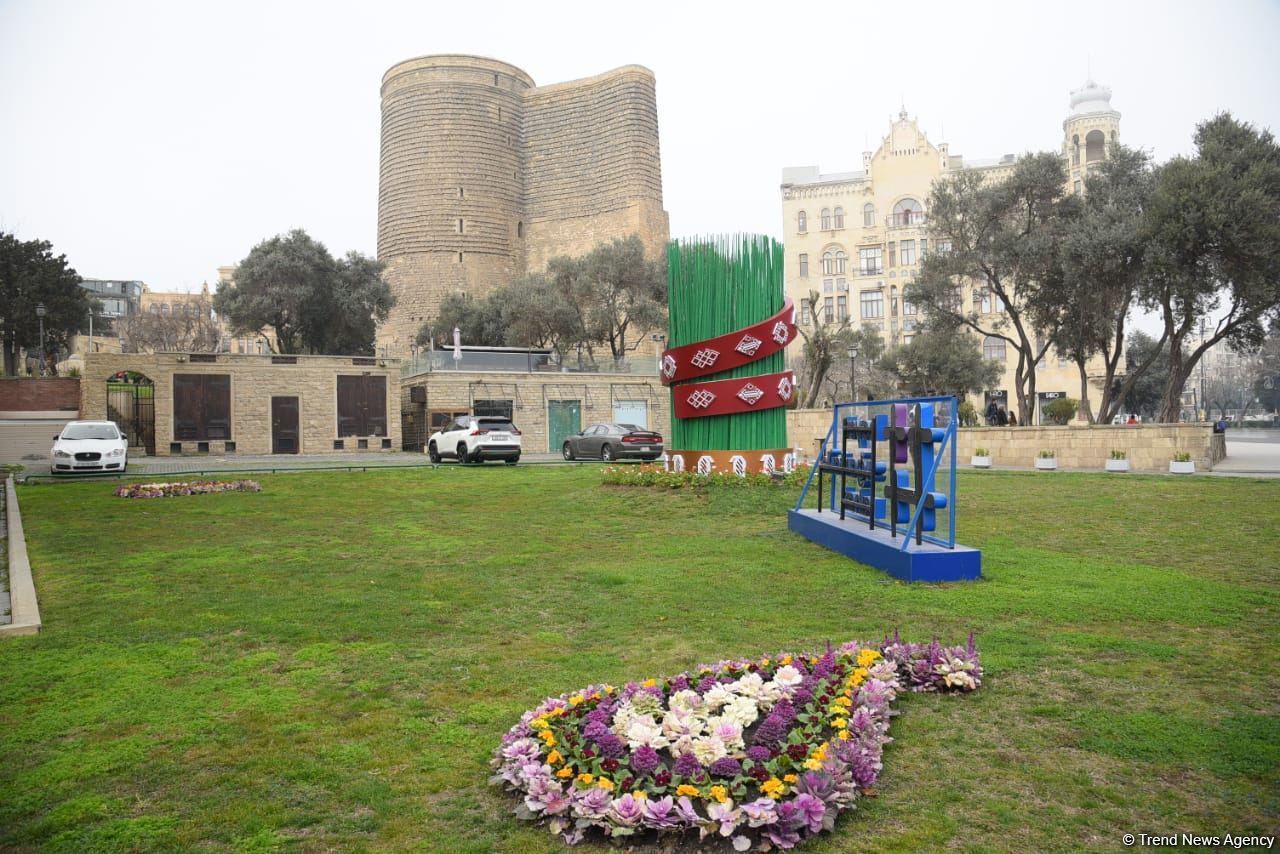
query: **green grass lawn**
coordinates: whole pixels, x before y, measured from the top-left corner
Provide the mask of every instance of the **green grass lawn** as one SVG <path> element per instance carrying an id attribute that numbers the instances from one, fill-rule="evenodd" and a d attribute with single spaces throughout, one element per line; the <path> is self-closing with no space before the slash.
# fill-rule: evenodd
<path id="1" fill-rule="evenodd" d="M 489 755 L 503 732 L 542 697 L 596 682 L 660 676 L 716 659 L 881 635 L 897 627 L 908 640 L 958 642 L 975 629 L 988 675 L 984 688 L 968 697 L 908 696 L 900 701 L 878 793 L 807 850 L 1116 848 L 1122 833 L 1275 833 L 1280 822 L 1280 481 L 1026 473 L 962 474 L 959 540 L 984 550 L 984 582 L 943 586 L 905 585 L 786 532 L 791 490 L 666 492 L 600 486 L 596 468 L 501 467 L 264 476 L 262 493 L 128 501 L 110 496 L 115 482 L 23 487 L 20 496 L 45 626 L 41 636 L 0 642 L 0 847 L 60 850 L 230 848 L 558 851 L 558 840 L 509 816 L 512 801 L 486 785 Z"/>

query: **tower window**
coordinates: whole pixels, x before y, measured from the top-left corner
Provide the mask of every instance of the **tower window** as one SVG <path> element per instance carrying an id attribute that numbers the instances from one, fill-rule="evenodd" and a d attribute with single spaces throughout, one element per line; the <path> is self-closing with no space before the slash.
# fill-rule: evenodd
<path id="1" fill-rule="evenodd" d="M 463 261 L 463 254 L 462 252 L 458 252 L 458 263 L 462 263 Z"/>
<path id="2" fill-rule="evenodd" d="M 1093 130 L 1088 133 L 1085 140 L 1086 150 L 1086 163 L 1102 160 L 1105 156 L 1105 137 L 1101 130 Z"/>
<path id="3" fill-rule="evenodd" d="M 523 225 L 522 221 L 517 221 L 517 238 L 523 238 L 524 234 L 523 229 Z"/>
<path id="4" fill-rule="evenodd" d="M 464 233 L 464 222 L 463 218 L 457 218 L 457 232 L 460 234 Z"/>
<path id="5" fill-rule="evenodd" d="M 463 187 L 458 187 L 458 199 L 465 199 L 465 192 Z"/>

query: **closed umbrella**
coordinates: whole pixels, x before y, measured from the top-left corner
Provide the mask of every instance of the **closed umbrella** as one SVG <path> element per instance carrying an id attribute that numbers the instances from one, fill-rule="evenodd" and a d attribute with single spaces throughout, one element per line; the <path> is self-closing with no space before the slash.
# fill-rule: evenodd
<path id="1" fill-rule="evenodd" d="M 454 345 L 453 354 L 453 358 L 455 362 L 455 369 L 459 368 L 462 357 L 460 334 L 460 328 L 455 326 L 453 333 L 453 339 Z"/>

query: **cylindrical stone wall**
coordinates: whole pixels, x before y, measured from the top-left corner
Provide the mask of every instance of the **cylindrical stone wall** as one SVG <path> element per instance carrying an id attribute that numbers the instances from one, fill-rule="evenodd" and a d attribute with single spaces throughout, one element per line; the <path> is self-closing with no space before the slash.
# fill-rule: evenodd
<path id="1" fill-rule="evenodd" d="M 523 272 L 522 242 L 524 194 L 523 131 L 523 93 L 534 85 L 530 76 L 514 66 L 486 58 L 450 55 L 415 58 L 393 66 L 383 77 L 378 224 L 378 257 L 387 264 L 385 276 L 397 301 L 387 321 L 379 327 L 378 342 L 394 355 L 405 353 L 424 320 L 433 318 L 444 295 L 458 290 L 478 294 Z"/>

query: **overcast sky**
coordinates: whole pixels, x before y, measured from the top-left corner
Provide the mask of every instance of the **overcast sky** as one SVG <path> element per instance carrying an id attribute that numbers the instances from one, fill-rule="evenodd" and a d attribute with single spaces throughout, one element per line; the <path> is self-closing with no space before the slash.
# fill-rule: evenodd
<path id="1" fill-rule="evenodd" d="M 875 148 L 900 104 L 953 153 L 975 158 L 1059 148 L 1069 93 L 1091 75 L 1113 89 L 1112 105 L 1122 113 L 1121 141 L 1147 148 L 1160 160 L 1190 151 L 1194 124 L 1222 110 L 1275 131 L 1280 124 L 1280 2 L 936 3 L 588 3 L 172 2 L 0 0 L 0 230 L 50 241 L 84 277 L 141 279 L 157 290 L 194 290 L 263 239 L 299 226 L 340 254 L 352 249 L 375 255 L 381 75 L 398 60 L 431 53 L 472 53 L 513 62 L 542 85 L 588 76 L 630 62 L 656 72 L 666 207 L 674 236 L 736 231 L 781 234 L 780 173 L 784 166 L 815 164 L 825 172 L 859 169 L 863 148 Z"/>

